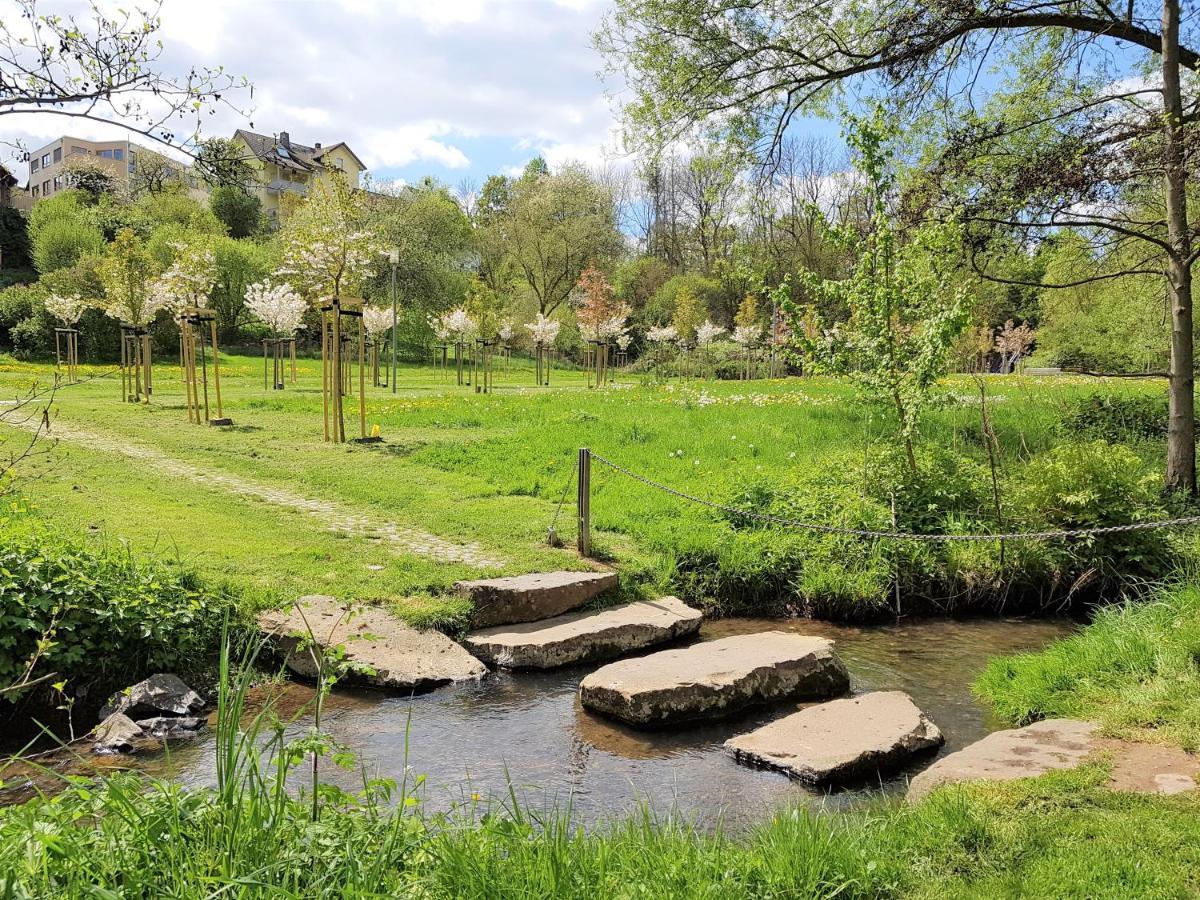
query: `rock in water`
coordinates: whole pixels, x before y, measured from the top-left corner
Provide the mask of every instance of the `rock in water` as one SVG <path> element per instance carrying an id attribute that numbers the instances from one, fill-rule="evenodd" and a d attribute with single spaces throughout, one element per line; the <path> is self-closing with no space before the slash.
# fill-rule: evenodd
<path id="1" fill-rule="evenodd" d="M 561 571 L 482 580 L 456 582 L 455 587 L 460 594 L 471 599 L 474 605 L 469 624 L 475 628 L 542 620 L 560 615 L 578 607 L 618 585 L 618 575 L 614 572 L 585 572 Z"/>
<path id="2" fill-rule="evenodd" d="M 170 740 L 189 739 L 198 735 L 201 730 L 207 725 L 207 720 L 202 717 L 155 717 L 139 720 L 135 723 L 145 734 L 155 738 Z"/>
<path id="3" fill-rule="evenodd" d="M 131 753 L 145 736 L 141 728 L 123 713 L 116 712 L 107 716 L 96 728 L 93 735 L 93 752 L 102 754 Z"/>
<path id="4" fill-rule="evenodd" d="M 774 631 L 725 638 L 612 663 L 585 677 L 580 688 L 581 701 L 586 708 L 618 718 L 635 726 L 650 727 L 734 714 L 750 706 L 789 699 L 823 699 L 844 693 L 849 687 L 848 674 L 828 639 Z"/>
<path id="5" fill-rule="evenodd" d="M 102 720 L 117 712 L 124 713 L 131 719 L 151 718 L 164 715 L 173 716 L 189 716 L 204 708 L 204 700 L 174 674 L 155 674 L 133 686 L 113 695 L 99 712 Z"/>
<path id="6" fill-rule="evenodd" d="M 698 633 L 704 615 L 673 596 L 652 601 L 642 601 L 592 612 L 575 612 L 538 622 L 501 626 L 472 633 L 466 639 L 467 646 L 475 655 L 492 665 L 521 669 L 545 669 L 589 661 L 613 658 L 641 649 Z"/>
<path id="7" fill-rule="evenodd" d="M 901 766 L 916 754 L 937 748 L 945 741 L 937 726 L 930 722 L 907 694 L 896 690 L 836 700 L 809 707 L 769 723 L 756 730 L 728 740 L 724 745 L 739 760 L 779 770 L 811 785 L 827 785 L 875 775 Z"/>
<path id="8" fill-rule="evenodd" d="M 299 609 L 268 612 L 259 617 L 260 629 L 277 642 L 285 654 L 288 668 L 304 678 L 315 678 L 318 673 L 308 645 L 309 627 L 317 643 L 324 647 L 343 647 L 349 670 L 340 677 L 342 681 L 407 692 L 428 689 L 451 682 L 481 678 L 488 669 L 462 647 L 441 632 L 414 629 L 386 610 L 378 607 L 349 608 L 335 597 L 309 596 L 298 599 Z"/>

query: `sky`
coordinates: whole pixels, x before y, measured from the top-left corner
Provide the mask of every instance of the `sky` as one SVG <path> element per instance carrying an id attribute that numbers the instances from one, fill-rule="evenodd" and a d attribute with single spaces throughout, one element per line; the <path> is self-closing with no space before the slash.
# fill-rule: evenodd
<path id="1" fill-rule="evenodd" d="M 609 2 L 603 0 L 164 0 L 161 12 L 164 49 L 159 70 L 180 74 L 192 65 L 216 65 L 249 78 L 255 87 L 248 117 L 226 109 L 205 120 L 205 136 L 230 136 L 238 126 L 271 135 L 285 130 L 301 144 L 347 142 L 376 178 L 412 181 L 429 174 L 454 187 L 468 181 L 480 185 L 489 174 L 517 172 L 532 156 L 543 155 L 553 167 L 573 159 L 590 164 L 623 160 L 614 99 L 622 86 L 599 79 L 603 59 L 590 46 L 590 36 Z M 117 128 L 41 113 L 5 117 L 1 140 L 20 139 L 31 150 L 64 134 L 92 139 L 123 136 Z M 86 13 L 86 6 L 73 0 L 39 0 L 41 11 Z M 0 0 L 0 15 L 13 8 L 10 0 Z"/>

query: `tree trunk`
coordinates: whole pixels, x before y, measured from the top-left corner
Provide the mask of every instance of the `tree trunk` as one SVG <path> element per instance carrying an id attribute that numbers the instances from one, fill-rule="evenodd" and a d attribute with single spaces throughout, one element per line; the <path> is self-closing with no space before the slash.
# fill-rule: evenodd
<path id="1" fill-rule="evenodd" d="M 1164 0 L 1162 19 L 1162 61 L 1165 151 L 1164 184 L 1168 237 L 1171 248 L 1168 258 L 1168 276 L 1171 298 L 1171 346 L 1166 485 L 1168 491 L 1196 493 L 1195 451 L 1193 315 L 1190 262 L 1191 244 L 1188 229 L 1186 197 L 1187 175 L 1185 158 L 1179 53 L 1180 0 Z"/>

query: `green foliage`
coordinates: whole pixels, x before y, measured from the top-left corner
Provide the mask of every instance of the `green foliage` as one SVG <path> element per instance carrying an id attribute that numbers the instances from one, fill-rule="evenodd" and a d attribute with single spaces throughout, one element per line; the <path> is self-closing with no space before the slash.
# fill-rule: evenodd
<path id="1" fill-rule="evenodd" d="M 212 188 L 229 187 L 248 191 L 256 183 L 257 173 L 255 168 L 246 157 L 244 149 L 240 143 L 228 138 L 210 138 L 200 142 L 196 152 L 196 170 Z"/>
<path id="2" fill-rule="evenodd" d="M 1161 439 L 1166 435 L 1168 410 L 1165 398 L 1146 395 L 1129 395 L 1096 393 L 1088 397 L 1077 399 L 1069 405 L 1063 415 L 1063 427 L 1066 432 L 1082 437 L 1113 442 L 1124 442 Z"/>
<path id="3" fill-rule="evenodd" d="M 811 272 L 801 273 L 801 285 L 812 301 L 804 306 L 784 301 L 799 356 L 810 370 L 848 375 L 872 396 L 893 404 L 912 470 L 916 469 L 911 446 L 921 412 L 936 379 L 945 372 L 950 348 L 968 323 L 967 298 L 960 282 L 939 268 L 938 261 L 959 245 L 955 231 L 947 226 L 926 223 L 902 246 L 885 204 L 896 183 L 882 113 L 877 109 L 872 119 L 851 119 L 846 137 L 859 156 L 858 168 L 870 187 L 873 205 L 871 228 L 864 236 L 846 231 L 841 238 L 857 247 L 857 262 L 851 276 L 841 281 L 825 280 Z M 850 320 L 832 327 L 822 322 L 820 309 L 847 308 Z"/>
<path id="4" fill-rule="evenodd" d="M 256 195 L 238 187 L 219 185 L 212 190 L 209 200 L 213 214 L 225 227 L 230 237 L 237 239 L 251 237 L 261 229 L 263 216 L 261 201 Z"/>
<path id="5" fill-rule="evenodd" d="M 34 260 L 37 270 L 43 275 L 73 265 L 83 257 L 100 253 L 104 246 L 103 236 L 96 227 L 78 220 L 63 218 L 45 224 L 38 232 L 33 246 Z"/>
<path id="6" fill-rule="evenodd" d="M 719 312 L 725 304 L 725 293 L 719 281 L 698 274 L 676 275 L 665 282 L 647 301 L 639 319 L 643 326 L 672 324 L 681 294 L 691 294 L 692 310 L 699 308 L 699 320 L 692 325 L 693 329 L 708 317 L 719 324 L 722 320 Z M 689 316 L 694 318 L 694 312 Z"/>
<path id="7" fill-rule="evenodd" d="M 217 312 L 220 325 L 232 336 L 250 319 L 245 304 L 245 294 L 248 286 L 264 278 L 273 271 L 275 260 L 274 248 L 270 245 L 221 236 L 210 239 L 210 245 L 215 257 L 217 268 L 217 282 L 212 294 L 212 306 Z"/>
<path id="8" fill-rule="evenodd" d="M 164 226 L 178 226 L 190 232 L 206 235 L 221 235 L 225 233 L 225 228 L 208 206 L 184 194 L 169 193 L 148 193 L 139 198 L 133 206 L 133 210 L 144 219 L 150 232 Z"/>
<path id="9" fill-rule="evenodd" d="M 177 566 L 139 560 L 128 551 L 74 545 L 42 529 L 16 530 L 7 524 L 0 552 L 0 686 L 16 682 L 34 660 L 33 676 L 52 671 L 69 684 L 71 693 L 91 691 L 94 700 L 116 684 L 131 683 L 155 671 L 192 671 L 213 661 L 223 620 L 232 607 L 229 595 L 206 588 L 194 573 Z"/>
<path id="10" fill-rule="evenodd" d="M 1020 725 L 1045 718 L 1066 717 L 1096 720 L 1115 733 L 1136 739 L 1177 743 L 1194 752 L 1200 748 L 1200 587 L 1190 584 L 1160 590 L 1151 600 L 1103 609 L 1081 633 L 1052 644 L 1044 650 L 993 660 L 975 685 L 976 692 L 1006 721 Z"/>
<path id="11" fill-rule="evenodd" d="M 88 196 L 94 202 L 104 195 L 114 193 L 117 189 L 117 182 L 110 168 L 93 157 L 79 156 L 71 156 L 63 164 L 63 175 L 66 186 L 70 189 L 79 191 Z"/>
<path id="12" fill-rule="evenodd" d="M 676 295 L 676 304 L 672 320 L 672 324 L 675 328 L 680 340 L 690 344 L 695 341 L 696 329 L 706 320 L 698 298 L 688 287 L 684 285 Z"/>

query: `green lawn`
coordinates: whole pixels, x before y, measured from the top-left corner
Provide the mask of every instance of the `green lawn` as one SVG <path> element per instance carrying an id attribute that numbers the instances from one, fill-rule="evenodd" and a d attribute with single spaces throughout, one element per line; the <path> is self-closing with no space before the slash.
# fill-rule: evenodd
<path id="1" fill-rule="evenodd" d="M 859 401 L 848 384 L 828 379 L 652 384 L 627 375 L 613 388 L 588 391 L 581 372 L 555 371 L 553 387 L 537 389 L 528 362 L 516 360 L 497 376 L 494 394 L 479 395 L 433 367 L 404 366 L 397 394 L 369 387 L 367 427 L 380 426 L 383 445 L 333 445 L 322 442 L 319 360 L 300 360 L 299 384 L 282 391 L 263 390 L 261 361 L 253 357 L 228 357 L 222 370 L 223 397 L 234 428 L 212 428 L 188 424 L 177 366 L 157 366 L 153 402 L 146 406 L 120 402 L 118 381 L 110 369 L 84 367 L 85 382 L 59 390 L 54 409 L 65 439 L 26 469 L 25 491 L 41 516 L 67 528 L 176 556 L 273 604 L 313 591 L 394 604 L 411 621 L 451 624 L 465 611 L 449 589 L 456 579 L 585 565 L 569 550 L 552 550 L 543 539 L 573 474 L 577 448 L 584 445 L 633 469 L 700 496 L 729 499 L 747 482 L 838 474 L 856 465 L 892 432 L 888 410 Z M 621 564 L 632 588 L 690 589 L 719 605 L 742 590 L 729 580 L 697 580 L 696 571 L 718 568 L 751 582 L 770 557 L 754 534 L 732 541 L 730 525 L 709 511 L 648 488 L 594 463 L 592 517 L 598 554 Z M 1114 387 L 1086 379 L 988 378 L 991 412 L 1006 466 L 1015 467 L 1057 442 L 1057 424 L 1066 403 L 1097 391 L 1162 393 L 1160 384 L 1127 382 Z M 280 489 L 302 499 L 334 503 L 340 514 L 365 516 L 367 531 L 389 525 L 419 530 L 454 545 L 472 545 L 486 563 L 447 562 L 381 539 L 334 533 L 327 517 L 241 493 L 205 475 L 234 476 L 258 490 Z M 977 385 L 971 378 L 948 378 L 924 426 L 924 441 L 982 465 Z M 7 360 L 0 367 L 0 398 L 16 396 L 32 379 L 49 379 L 50 367 Z M 575 536 L 572 488 L 556 525 L 570 548 Z M 71 431 L 107 442 L 101 450 L 72 439 Z M 815 569 L 805 575 L 819 592 L 827 573 Z M 747 597 L 771 593 L 774 584 L 747 587 Z M 1148 467 L 1157 465 L 1156 446 L 1141 451 Z M 347 429 L 357 433 L 357 411 L 351 406 Z M 703 554 L 725 554 L 718 564 Z M 836 560 L 838 546 L 822 550 Z"/>

